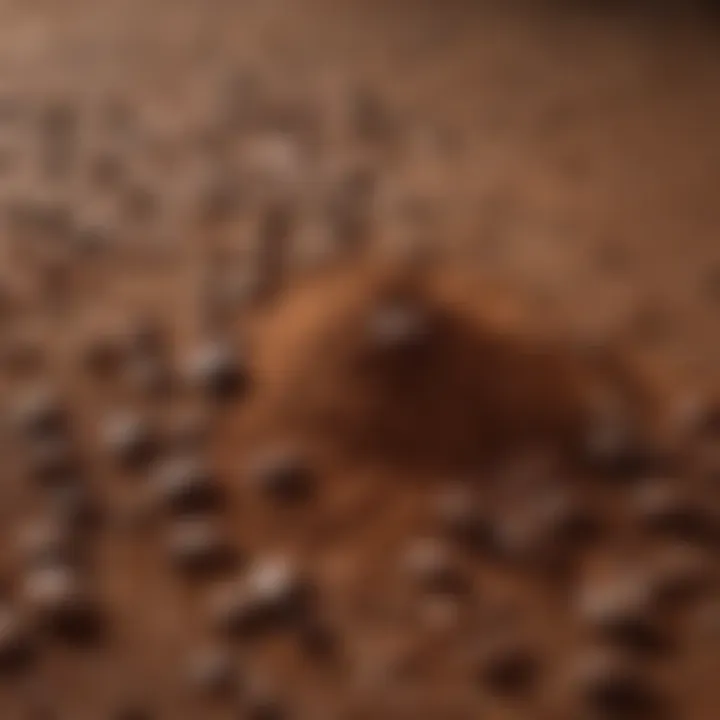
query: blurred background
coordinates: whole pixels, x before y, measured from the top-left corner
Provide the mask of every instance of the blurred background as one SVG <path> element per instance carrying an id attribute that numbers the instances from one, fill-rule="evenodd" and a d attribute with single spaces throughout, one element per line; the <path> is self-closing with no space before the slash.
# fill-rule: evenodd
<path id="1" fill-rule="evenodd" d="M 0 397 L 3 467 L 0 471 L 0 715 L 3 719 L 398 718 L 573 720 L 652 718 L 714 720 L 719 713 L 720 590 L 715 584 L 720 536 L 717 382 L 720 377 L 720 22 L 716 3 L 529 0 L 4 0 L 0 2 Z"/>

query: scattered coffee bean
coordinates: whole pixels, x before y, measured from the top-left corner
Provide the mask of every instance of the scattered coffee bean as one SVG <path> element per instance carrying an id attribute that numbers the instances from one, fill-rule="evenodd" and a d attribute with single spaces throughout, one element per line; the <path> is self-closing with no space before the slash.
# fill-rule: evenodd
<path id="1" fill-rule="evenodd" d="M 488 519 L 482 511 L 475 496 L 467 487 L 455 486 L 443 490 L 436 499 L 435 513 L 441 528 L 448 537 L 472 548 L 481 548 L 487 546 L 490 540 L 491 532 Z"/>
<path id="2" fill-rule="evenodd" d="M 480 680 L 496 692 L 514 695 L 527 692 L 535 682 L 539 669 L 539 661 L 533 649 L 526 643 L 516 638 L 504 638 L 495 641 L 481 652 L 477 662 L 477 671 Z"/>
<path id="3" fill-rule="evenodd" d="M 700 505 L 694 502 L 669 482 L 657 480 L 647 483 L 639 488 L 633 499 L 634 509 L 642 526 L 655 533 L 675 536 L 686 539 L 701 538 L 708 535 L 709 527 L 709 519 Z"/>
<path id="4" fill-rule="evenodd" d="M 215 508 L 221 500 L 220 489 L 212 472 L 200 459 L 192 456 L 179 456 L 165 459 L 156 470 L 153 479 L 153 491 L 159 505 L 170 512 L 183 514 L 199 512 Z"/>
<path id="5" fill-rule="evenodd" d="M 36 388 L 29 392 L 21 401 L 16 410 L 16 423 L 19 429 L 29 438 L 42 440 L 56 437 L 66 430 L 67 419 L 65 410 L 60 400 L 54 392 L 45 388 Z"/>
<path id="6" fill-rule="evenodd" d="M 581 657 L 573 664 L 572 683 L 572 691 L 575 696 L 579 711 L 599 720 L 635 720 L 656 717 L 655 713 L 658 709 L 658 696 L 650 681 L 637 667 L 621 657 L 602 651 L 593 651 Z"/>
<path id="7" fill-rule="evenodd" d="M 629 575 L 596 583 L 586 588 L 581 595 L 579 603 L 579 611 L 581 619 L 590 629 L 618 645 L 632 649 L 644 651 L 656 651 L 665 647 L 665 639 L 660 631 L 655 615 L 655 607 L 652 584 L 643 575 L 633 576 Z"/>
<path id="8" fill-rule="evenodd" d="M 226 344 L 214 342 L 201 346 L 191 354 L 187 368 L 188 376 L 192 385 L 200 390 L 209 397 L 220 400 L 235 398 L 246 389 L 248 381 L 247 371 L 242 360 Z"/>
<path id="9" fill-rule="evenodd" d="M 442 543 L 433 539 L 427 538 L 413 541 L 406 549 L 402 558 L 402 567 L 405 573 L 413 583 L 423 590 L 432 593 L 454 593 L 466 591 L 468 587 L 468 583 L 450 550 Z"/>
<path id="10" fill-rule="evenodd" d="M 278 446 L 262 452 L 252 463 L 248 473 L 249 481 L 257 491 L 268 498 L 281 503 L 292 503 L 306 500 L 311 496 L 314 483 L 314 475 L 301 451 L 291 446 Z"/>
<path id="11" fill-rule="evenodd" d="M 654 594 L 660 606 L 676 606 L 694 600 L 713 587 L 717 580 L 717 573 L 712 563 L 705 554 L 690 546 L 677 546 L 665 549 L 652 564 L 650 570 L 650 576 Z"/>
<path id="12" fill-rule="evenodd" d="M 26 576 L 24 586 L 24 596 L 29 607 L 37 618 L 40 625 L 55 634 L 71 641 L 84 642 L 96 639 L 101 628 L 99 610 L 84 587 L 83 583 L 75 571 L 67 567 L 59 566 L 50 566 L 31 570 Z"/>
<path id="13" fill-rule="evenodd" d="M 230 548 L 215 522 L 206 518 L 198 518 L 178 522 L 171 527 L 168 533 L 167 546 L 170 559 L 173 566 L 183 573 L 193 576 L 215 571 L 227 567 L 232 559 L 232 553 Z"/>
<path id="14" fill-rule="evenodd" d="M 152 460 L 157 448 L 157 443 L 153 431 L 143 418 L 130 412 L 120 412 L 108 418 L 103 428 L 103 442 L 115 461 L 123 467 L 132 469 L 144 466 Z"/>
<path id="15" fill-rule="evenodd" d="M 216 627 L 232 634 L 251 635 L 286 626 L 307 616 L 312 598 L 312 588 L 296 566 L 287 559 L 274 557 L 257 561 L 249 570 L 242 582 L 229 585 L 221 589 L 211 600 L 211 616 Z"/>
<path id="16" fill-rule="evenodd" d="M 67 437 L 59 436 L 33 440 L 27 449 L 27 471 L 29 476 L 42 485 L 49 487 L 60 487 L 74 482 L 81 472 L 80 466 L 73 447 Z"/>
<path id="17" fill-rule="evenodd" d="M 28 631 L 19 615 L 11 607 L 0 606 L 0 674 L 15 672 L 25 668 L 32 655 L 31 643 Z"/>
<path id="18" fill-rule="evenodd" d="M 429 322 L 422 309 L 409 302 L 396 301 L 384 304 L 374 310 L 368 321 L 368 330 L 370 342 L 372 347 L 384 353 L 403 353 L 416 350 L 425 345 L 430 333 Z"/>

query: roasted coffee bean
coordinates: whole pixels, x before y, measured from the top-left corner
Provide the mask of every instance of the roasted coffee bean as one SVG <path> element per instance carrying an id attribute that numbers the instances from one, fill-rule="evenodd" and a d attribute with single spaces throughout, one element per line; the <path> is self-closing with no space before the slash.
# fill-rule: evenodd
<path id="1" fill-rule="evenodd" d="M 652 584 L 648 578 L 641 574 L 636 576 L 629 575 L 597 582 L 584 589 L 579 600 L 579 613 L 582 620 L 589 628 L 603 637 L 621 646 L 642 651 L 657 651 L 665 648 L 666 641 L 658 626 Z"/>
<path id="2" fill-rule="evenodd" d="M 702 506 L 685 495 L 669 481 L 656 480 L 648 482 L 638 490 L 633 499 L 633 507 L 642 526 L 654 533 L 675 536 L 685 539 L 702 539 L 710 534 L 710 519 Z"/>
<path id="3" fill-rule="evenodd" d="M 651 563 L 649 573 L 654 595 L 659 605 L 675 607 L 697 599 L 717 584 L 717 573 L 712 562 L 707 555 L 690 546 L 679 545 L 667 548 Z"/>
<path id="4" fill-rule="evenodd" d="M 179 514 L 200 512 L 215 508 L 222 500 L 220 488 L 211 470 L 198 458 L 191 456 L 177 456 L 163 460 L 156 470 L 152 481 L 154 495 L 160 507 L 170 512 Z"/>
<path id="5" fill-rule="evenodd" d="M 250 569 L 242 581 L 224 587 L 211 600 L 211 616 L 216 627 L 234 634 L 250 635 L 286 626 L 307 616 L 313 597 L 313 590 L 307 579 L 293 563 L 286 558 L 271 557 L 257 561 Z"/>
<path id="6" fill-rule="evenodd" d="M 103 428 L 103 442 L 116 463 L 123 467 L 132 469 L 146 465 L 152 460 L 157 449 L 157 440 L 151 427 L 142 417 L 130 412 L 118 412 L 107 419 Z"/>
<path id="7" fill-rule="evenodd" d="M 243 360 L 225 344 L 216 342 L 201 346 L 191 353 L 188 361 L 187 370 L 189 379 L 192 385 L 200 390 L 209 397 L 220 400 L 235 398 L 246 390 L 248 382 L 248 374 Z"/>
<path id="8" fill-rule="evenodd" d="M 168 531 L 167 548 L 171 563 L 181 572 L 193 576 L 211 572 L 227 567 L 231 562 L 233 555 L 231 549 L 214 521 L 207 518 L 198 518 L 176 522 Z"/>
<path id="9" fill-rule="evenodd" d="M 368 319 L 368 335 L 372 348 L 383 353 L 391 354 L 410 352 L 419 349 L 424 346 L 430 335 L 430 325 L 429 320 L 421 308 L 411 302 L 403 301 L 395 301 L 384 303 L 375 309 Z"/>
<path id="10" fill-rule="evenodd" d="M 26 462 L 28 475 L 37 482 L 48 487 L 61 487 L 73 483 L 81 473 L 80 463 L 70 441 L 64 436 L 38 439 L 31 441 L 26 450 L 27 454 Z"/>
<path id="11" fill-rule="evenodd" d="M 39 387 L 29 392 L 21 401 L 17 407 L 15 417 L 17 426 L 29 439 L 43 440 L 55 438 L 67 429 L 67 418 L 65 409 L 57 395 L 50 389 Z"/>
<path id="12" fill-rule="evenodd" d="M 425 591 L 432 593 L 454 593 L 467 591 L 469 587 L 468 582 L 451 551 L 442 543 L 433 539 L 425 538 L 411 542 L 401 558 L 403 571 L 416 586 Z"/>
<path id="13" fill-rule="evenodd" d="M 31 570 L 26 576 L 24 586 L 24 599 L 42 627 L 64 639 L 74 642 L 85 642 L 97 639 L 102 629 L 99 609 L 85 588 L 77 572 L 68 567 L 60 566 L 50 566 Z"/>
<path id="14" fill-rule="evenodd" d="M 593 651 L 575 661 L 572 676 L 572 690 L 578 710 L 598 720 L 634 720 L 655 718 L 659 707 L 658 694 L 650 681 L 637 667 L 621 657 L 602 651 Z"/>
<path id="15" fill-rule="evenodd" d="M 461 486 L 456 486 L 445 489 L 437 496 L 434 509 L 436 517 L 442 530 L 449 538 L 474 548 L 482 548 L 489 545 L 491 538 L 491 530 L 489 520 L 482 510 L 475 496 L 468 488 Z"/>
<path id="16" fill-rule="evenodd" d="M 118 372 L 125 360 L 125 355 L 120 338 L 96 334 L 88 339 L 81 351 L 81 365 L 94 376 L 102 378 L 107 378 Z"/>
<path id="17" fill-rule="evenodd" d="M 32 645 L 28 629 L 16 611 L 9 607 L 2 605 L 0 609 L 0 675 L 19 671 L 26 667 L 32 656 Z"/>
<path id="18" fill-rule="evenodd" d="M 584 437 L 583 458 L 590 470 L 606 477 L 618 479 L 628 479 L 637 477 L 645 472 L 653 470 L 654 459 L 647 444 L 634 424 L 621 414 L 612 413 L 608 414 L 601 413 L 595 417 L 590 418 Z"/>
<path id="19" fill-rule="evenodd" d="M 497 639 L 481 651 L 477 660 L 477 671 L 479 679 L 486 685 L 498 693 L 515 695 L 529 691 L 536 679 L 539 669 L 539 661 L 535 652 L 528 644 L 517 638 L 508 637 L 503 639 Z"/>
<path id="20" fill-rule="evenodd" d="M 253 461 L 248 471 L 248 477 L 251 484 L 259 493 L 274 501 L 282 503 L 293 503 L 306 500 L 311 496 L 315 479 L 314 474 L 302 452 L 297 448 L 290 446 L 277 446 L 260 453 Z"/>

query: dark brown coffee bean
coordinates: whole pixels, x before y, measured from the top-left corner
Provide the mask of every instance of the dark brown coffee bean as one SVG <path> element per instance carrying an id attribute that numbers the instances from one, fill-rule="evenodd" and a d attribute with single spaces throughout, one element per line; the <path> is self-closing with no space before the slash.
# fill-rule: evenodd
<path id="1" fill-rule="evenodd" d="M 435 514 L 441 528 L 448 537 L 472 548 L 480 548 L 487 547 L 491 538 L 491 530 L 489 520 L 481 508 L 475 496 L 468 488 L 461 486 L 454 486 L 445 489 L 436 497 Z"/>
<path id="2" fill-rule="evenodd" d="M 187 367 L 188 377 L 192 385 L 200 390 L 210 398 L 221 400 L 236 398 L 246 390 L 248 382 L 248 374 L 243 360 L 225 344 L 216 342 L 204 345 L 196 349 L 190 356 Z"/>
<path id="3" fill-rule="evenodd" d="M 497 639 L 481 652 L 477 662 L 477 671 L 479 679 L 494 691 L 504 694 L 521 694 L 530 690 L 536 679 L 539 669 L 539 661 L 534 651 L 528 644 L 516 638 Z"/>
<path id="4" fill-rule="evenodd" d="M 231 549 L 214 521 L 207 518 L 199 518 L 177 522 L 168 530 L 167 546 L 171 564 L 181 572 L 193 576 L 205 574 L 227 567 L 232 559 Z"/>
<path id="5" fill-rule="evenodd" d="M 649 470 L 652 471 L 653 457 L 646 443 L 631 420 L 618 413 L 601 413 L 589 420 L 584 439 L 583 458 L 590 470 L 610 478 L 623 479 L 636 477 Z"/>
<path id="6" fill-rule="evenodd" d="M 651 532 L 689 539 L 707 537 L 710 531 L 710 520 L 703 507 L 685 495 L 669 481 L 656 480 L 648 482 L 639 488 L 633 499 L 633 506 L 641 525 Z"/>
<path id="7" fill-rule="evenodd" d="M 402 569 L 415 585 L 426 592 L 435 593 L 454 593 L 466 591 L 469 587 L 468 582 L 451 551 L 442 543 L 434 539 L 426 538 L 410 542 L 402 557 Z"/>
<path id="8" fill-rule="evenodd" d="M 242 581 L 222 588 L 211 600 L 211 617 L 215 626 L 233 634 L 252 635 L 286 626 L 307 616 L 313 593 L 307 579 L 291 561 L 285 558 L 272 557 L 256 561 Z"/>
<path id="9" fill-rule="evenodd" d="M 24 597 L 30 609 L 37 618 L 40 626 L 64 639 L 75 642 L 85 642 L 98 639 L 101 629 L 99 609 L 85 588 L 78 574 L 72 569 L 62 566 L 50 566 L 31 570 L 26 576 L 24 586 Z"/>
<path id="10" fill-rule="evenodd" d="M 130 412 L 118 412 L 106 420 L 102 431 L 104 444 L 115 462 L 125 468 L 134 469 L 146 465 L 152 460 L 157 449 L 157 440 L 151 427 L 142 417 Z"/>
<path id="11" fill-rule="evenodd" d="M 577 709 L 598 720 L 634 720 L 655 718 L 659 707 L 659 699 L 656 691 L 649 679 L 634 665 L 620 657 L 603 651 L 594 651 L 577 659 L 574 665 L 572 675 L 572 691 L 576 699 Z"/>
<path id="12" fill-rule="evenodd" d="M 717 573 L 711 560 L 703 553 L 692 547 L 686 546 L 678 546 L 665 549 L 651 565 L 649 572 L 654 595 L 661 606 L 675 606 L 695 600 L 714 587 L 717 582 Z"/>
<path id="13" fill-rule="evenodd" d="M 192 456 L 179 456 L 169 458 L 163 461 L 156 470 L 152 481 L 154 495 L 160 507 L 172 513 L 193 513 L 214 509 L 222 499 L 220 489 L 212 472 L 200 459 Z"/>
<path id="14" fill-rule="evenodd" d="M 81 351 L 81 363 L 92 375 L 102 378 L 107 378 L 118 372 L 125 359 L 124 350 L 120 339 L 112 336 L 95 335 L 89 338 Z"/>
<path id="15" fill-rule="evenodd" d="M 52 488 L 48 498 L 50 511 L 60 524 L 65 526 L 75 533 L 96 529 L 103 519 L 103 514 L 100 507 L 85 485 L 76 482 Z"/>
<path id="16" fill-rule="evenodd" d="M 665 648 L 666 641 L 658 626 L 652 584 L 646 576 L 640 574 L 636 576 L 629 575 L 594 583 L 584 589 L 579 601 L 579 614 L 586 626 L 601 636 L 621 646 L 640 651 L 656 651 Z"/>
<path id="17" fill-rule="evenodd" d="M 402 353 L 416 350 L 424 346 L 430 336 L 430 326 L 429 321 L 422 309 L 410 302 L 399 301 L 385 303 L 376 308 L 368 320 L 368 331 L 371 347 L 384 353 Z"/>
<path id="18" fill-rule="evenodd" d="M 283 503 L 293 503 L 309 499 L 312 494 L 315 478 L 307 460 L 299 449 L 291 446 L 276 446 L 261 453 L 253 461 L 248 471 L 248 477 L 251 484 L 259 493 L 272 500 Z"/>
<path id="19" fill-rule="evenodd" d="M 17 612 L 6 606 L 0 606 L 0 675 L 20 671 L 26 667 L 32 656 L 32 645 L 28 629 Z"/>
<path id="20" fill-rule="evenodd" d="M 17 427 L 29 438 L 43 440 L 56 437 L 64 432 L 67 427 L 67 418 L 65 409 L 57 395 L 50 389 L 39 387 L 30 391 L 26 396 L 22 398 L 16 410 L 15 419 Z"/>
<path id="21" fill-rule="evenodd" d="M 26 450 L 27 454 L 26 462 L 28 475 L 42 485 L 49 487 L 61 487 L 74 482 L 81 473 L 80 465 L 74 449 L 68 439 L 63 436 L 33 439 Z"/>

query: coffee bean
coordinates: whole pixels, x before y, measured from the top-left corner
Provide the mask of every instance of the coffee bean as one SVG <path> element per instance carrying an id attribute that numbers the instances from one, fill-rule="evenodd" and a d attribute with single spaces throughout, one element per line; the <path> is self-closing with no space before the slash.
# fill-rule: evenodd
<path id="1" fill-rule="evenodd" d="M 441 529 L 451 539 L 476 549 L 486 547 L 490 541 L 491 531 L 488 520 L 479 505 L 475 496 L 467 487 L 455 486 L 443 489 L 436 499 L 435 514 Z"/>
<path id="2" fill-rule="evenodd" d="M 37 387 L 30 391 L 26 396 L 22 398 L 16 410 L 15 419 L 17 427 L 30 439 L 45 440 L 49 438 L 55 438 L 67 429 L 67 418 L 65 409 L 57 395 L 49 388 Z"/>
<path id="3" fill-rule="evenodd" d="M 117 372 L 125 360 L 124 350 L 119 338 L 97 334 L 89 337 L 81 351 L 81 363 L 92 375 L 102 378 L 106 378 Z"/>
<path id="4" fill-rule="evenodd" d="M 47 487 L 60 487 L 74 482 L 81 472 L 80 464 L 70 441 L 64 436 L 33 439 L 27 449 L 27 456 L 26 460 L 28 475 L 37 482 Z"/>
<path id="5" fill-rule="evenodd" d="M 495 640 L 486 648 L 482 650 L 477 661 L 477 670 L 479 679 L 494 691 L 503 694 L 515 695 L 527 692 L 533 684 L 539 671 L 539 661 L 534 651 L 528 644 L 517 638 L 510 637 Z"/>
<path id="6" fill-rule="evenodd" d="M 200 575 L 227 567 L 232 558 L 231 550 L 225 539 L 213 521 L 207 518 L 199 518 L 177 522 L 168 531 L 167 545 L 169 556 L 173 566 L 183 573 L 193 576 Z"/>
<path id="7" fill-rule="evenodd" d="M 104 518 L 101 509 L 86 487 L 80 483 L 76 482 L 52 488 L 48 499 L 51 513 L 57 518 L 58 522 L 76 533 L 96 529 L 98 525 Z"/>
<path id="8" fill-rule="evenodd" d="M 152 429 L 142 417 L 130 412 L 117 412 L 106 420 L 102 431 L 104 444 L 116 463 L 125 468 L 134 469 L 146 465 L 152 460 L 157 448 L 157 442 Z"/>
<path id="9" fill-rule="evenodd" d="M 636 667 L 621 657 L 604 651 L 593 651 L 573 662 L 572 687 L 578 711 L 589 713 L 589 717 L 601 720 L 637 720 L 641 718 L 654 718 L 658 707 L 659 698 L 649 679 Z"/>
<path id="10" fill-rule="evenodd" d="M 75 642 L 85 642 L 97 639 L 101 629 L 99 609 L 85 589 L 83 583 L 77 573 L 68 567 L 60 566 L 49 566 L 31 570 L 26 576 L 24 584 L 24 597 L 30 609 L 37 618 L 40 626 L 67 640 Z"/>
<path id="11" fill-rule="evenodd" d="M 200 459 L 192 456 L 179 456 L 165 459 L 156 470 L 152 481 L 154 494 L 159 506 L 170 512 L 179 514 L 200 512 L 215 508 L 221 500 L 220 489 L 212 472 Z"/>
<path id="12" fill-rule="evenodd" d="M 584 589 L 579 600 L 579 613 L 582 620 L 591 630 L 621 646 L 642 651 L 657 651 L 665 647 L 665 639 L 659 629 L 655 616 L 655 607 L 652 583 L 643 575 L 633 576 L 629 575 L 597 582 Z"/>
<path id="13" fill-rule="evenodd" d="M 0 675 L 19 671 L 25 668 L 32 655 L 32 645 L 28 631 L 18 613 L 6 606 L 0 606 Z"/>
<path id="14" fill-rule="evenodd" d="M 454 593 L 466 591 L 469 587 L 467 579 L 463 574 L 451 552 L 444 544 L 434 539 L 425 538 L 411 542 L 405 550 L 401 559 L 403 571 L 416 586 L 425 591 L 432 593 Z"/>
<path id="15" fill-rule="evenodd" d="M 697 599 L 714 586 L 717 581 L 717 575 L 713 564 L 707 556 L 693 547 L 681 545 L 665 549 L 650 566 L 650 581 L 658 604 L 665 606 L 677 606 Z"/>
<path id="16" fill-rule="evenodd" d="M 222 400 L 235 398 L 246 390 L 248 382 L 248 376 L 244 361 L 233 352 L 230 347 L 222 343 L 214 342 L 201 346 L 191 353 L 187 366 L 188 377 L 192 385 L 200 390 L 206 395 L 214 399 Z"/>
<path id="17" fill-rule="evenodd" d="M 584 438 L 583 457 L 590 470 L 610 478 L 625 479 L 636 477 L 652 468 L 653 457 L 638 430 L 630 419 L 616 413 L 601 413 L 590 419 Z"/>
<path id="18" fill-rule="evenodd" d="M 300 450 L 291 446 L 277 446 L 264 451 L 255 458 L 248 471 L 248 477 L 251 484 L 256 490 L 266 497 L 280 503 L 293 503 L 306 500 L 311 496 L 314 483 L 314 475 L 306 459 Z"/>
<path id="19" fill-rule="evenodd" d="M 312 588 L 296 566 L 286 558 L 271 557 L 256 561 L 242 581 L 222 588 L 211 600 L 211 616 L 215 626 L 233 634 L 251 635 L 286 626 L 307 616 L 312 598 Z"/>
<path id="20" fill-rule="evenodd" d="M 403 353 L 417 350 L 425 345 L 430 336 L 430 328 L 429 321 L 421 308 L 408 301 L 393 301 L 384 303 L 375 309 L 368 319 L 368 334 L 372 349 L 385 353 Z"/>
<path id="21" fill-rule="evenodd" d="M 707 536 L 710 529 L 709 518 L 702 507 L 684 494 L 669 481 L 654 480 L 639 488 L 633 499 L 633 507 L 642 526 L 654 533 L 675 536 L 686 539 L 701 538 Z"/>

